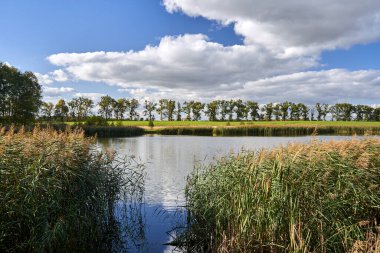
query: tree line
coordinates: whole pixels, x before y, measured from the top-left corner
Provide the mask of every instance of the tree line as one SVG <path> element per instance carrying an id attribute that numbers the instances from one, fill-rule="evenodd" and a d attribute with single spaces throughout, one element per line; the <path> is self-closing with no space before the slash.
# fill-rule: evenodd
<path id="1" fill-rule="evenodd" d="M 191 121 L 198 121 L 206 118 L 210 121 L 233 121 L 250 120 L 255 121 L 264 120 L 269 121 L 273 120 L 308 121 L 316 120 L 321 121 L 331 120 L 340 121 L 380 121 L 380 107 L 374 107 L 366 105 L 355 105 L 348 103 L 339 103 L 332 105 L 320 103 L 313 105 L 308 105 L 301 103 L 295 103 L 287 101 L 280 103 L 269 103 L 260 105 L 257 101 L 244 101 L 240 99 L 230 100 L 215 100 L 208 103 L 203 103 L 195 100 L 180 102 L 169 99 L 161 99 L 157 102 L 145 100 L 142 104 L 135 98 L 129 99 L 124 98 L 116 99 L 109 96 L 103 96 L 96 105 L 92 99 L 81 97 L 75 98 L 67 102 L 63 99 L 59 100 L 57 104 L 43 102 L 41 108 L 41 115 L 43 119 L 48 120 L 75 121 L 83 121 L 93 114 L 93 109 L 97 104 L 98 110 L 96 114 L 104 120 L 147 120 L 152 121 L 157 120 L 180 121 L 184 120 Z"/>
<path id="2" fill-rule="evenodd" d="M 366 105 L 355 105 L 348 103 L 339 103 L 332 105 L 320 103 L 313 105 L 290 102 L 260 104 L 254 101 L 244 101 L 240 99 L 222 100 L 215 100 L 208 103 L 193 100 L 182 102 L 166 99 L 161 99 L 157 102 L 145 100 L 142 104 L 135 98 L 128 99 L 124 98 L 115 99 L 109 96 L 103 96 L 97 104 L 91 98 L 78 97 L 66 102 L 63 98 L 55 104 L 41 101 L 42 95 L 42 90 L 35 75 L 31 71 L 22 72 L 11 66 L 0 62 L 0 123 L 27 123 L 32 122 L 37 118 L 50 121 L 82 121 L 95 114 L 103 120 L 157 120 L 180 121 L 184 120 L 193 121 L 198 121 L 206 118 L 211 121 L 272 120 L 325 120 L 348 121 L 354 120 L 359 121 L 380 121 L 380 107 L 374 107 Z M 94 112 L 95 105 L 99 111 Z"/>

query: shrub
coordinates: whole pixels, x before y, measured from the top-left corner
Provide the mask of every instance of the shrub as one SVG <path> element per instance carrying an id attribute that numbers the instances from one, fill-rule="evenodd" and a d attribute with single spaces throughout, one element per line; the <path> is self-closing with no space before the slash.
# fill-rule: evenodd
<path id="1" fill-rule="evenodd" d="M 98 116 L 91 116 L 87 118 L 85 122 L 85 125 L 92 126 L 107 126 L 108 124 L 107 120 L 102 117 Z"/>

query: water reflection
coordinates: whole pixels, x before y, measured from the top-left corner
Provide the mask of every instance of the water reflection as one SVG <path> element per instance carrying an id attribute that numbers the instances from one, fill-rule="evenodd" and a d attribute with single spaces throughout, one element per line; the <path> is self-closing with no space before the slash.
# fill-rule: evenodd
<path id="1" fill-rule="evenodd" d="M 208 164 L 214 159 L 230 153 L 235 153 L 243 149 L 257 150 L 263 148 L 268 148 L 295 141 L 304 143 L 310 141 L 310 137 L 209 137 L 187 136 L 142 136 L 133 138 L 120 138 L 102 139 L 98 142 L 104 147 L 110 147 L 116 150 L 120 155 L 133 155 L 146 165 L 145 195 L 143 203 L 140 207 L 141 217 L 136 213 L 129 216 L 138 227 L 136 231 L 131 231 L 125 236 L 133 236 L 133 240 L 128 243 L 129 252 L 173 252 L 175 248 L 164 244 L 170 242 L 175 236 L 174 232 L 167 233 L 184 221 L 184 217 L 179 207 L 185 205 L 184 189 L 187 177 L 192 171 L 196 164 Z M 318 136 L 319 140 L 340 139 L 346 139 L 351 137 L 335 136 Z"/>

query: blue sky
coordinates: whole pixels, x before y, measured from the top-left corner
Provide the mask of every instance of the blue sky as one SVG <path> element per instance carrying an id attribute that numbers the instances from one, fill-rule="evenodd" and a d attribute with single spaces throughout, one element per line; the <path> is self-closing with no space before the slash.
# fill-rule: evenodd
<path id="1" fill-rule="evenodd" d="M 289 100 L 312 103 L 320 100 L 332 103 L 343 101 L 373 104 L 379 103 L 380 37 L 380 5 L 375 1 L 367 0 L 364 5 L 358 7 L 356 1 L 337 0 L 335 5 L 327 6 L 329 1 L 321 0 L 318 6 L 303 4 L 301 0 L 293 0 L 286 4 L 278 0 L 271 0 L 265 5 L 259 1 L 237 0 L 231 6 L 231 1 L 197 0 L 54 0 L 15 0 L 9 1 L 1 0 L 0 19 L 2 26 L 0 38 L 0 61 L 7 62 L 21 69 L 36 72 L 45 91 L 44 99 L 55 102 L 60 98 L 70 99 L 82 95 L 96 99 L 105 94 L 117 97 L 133 97 L 155 99 L 162 97 L 168 98 L 209 100 L 217 98 L 234 98 L 253 99 L 261 102 Z M 316 16 L 322 20 L 312 20 Z"/>

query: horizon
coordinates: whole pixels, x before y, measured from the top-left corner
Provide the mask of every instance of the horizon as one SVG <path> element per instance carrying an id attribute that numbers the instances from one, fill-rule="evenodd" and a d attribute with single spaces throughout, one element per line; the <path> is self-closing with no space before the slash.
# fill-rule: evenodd
<path id="1" fill-rule="evenodd" d="M 373 0 L 361 2 L 340 0 L 333 3 L 326 1 L 309 4 L 299 0 L 285 3 L 275 0 L 265 2 L 241 0 L 236 1 L 232 4 L 228 1 L 198 0 L 194 1 L 182 0 L 151 1 L 147 0 L 111 1 L 52 1 L 45 0 L 34 3 L 23 0 L 2 2 L 3 7 L 0 11 L 0 20 L 5 24 L 0 39 L 1 60 L 24 71 L 35 72 L 43 89 L 43 101 L 56 102 L 61 98 L 67 100 L 80 96 L 88 97 L 98 102 L 100 97 L 106 95 L 116 98 L 136 98 L 140 100 L 174 99 L 178 101 L 197 100 L 204 102 L 219 99 L 234 99 L 253 100 L 261 103 L 289 101 L 311 104 L 318 102 L 332 104 L 346 102 L 354 104 L 378 105 L 380 94 L 380 62 L 376 57 L 380 52 L 380 2 Z"/>

